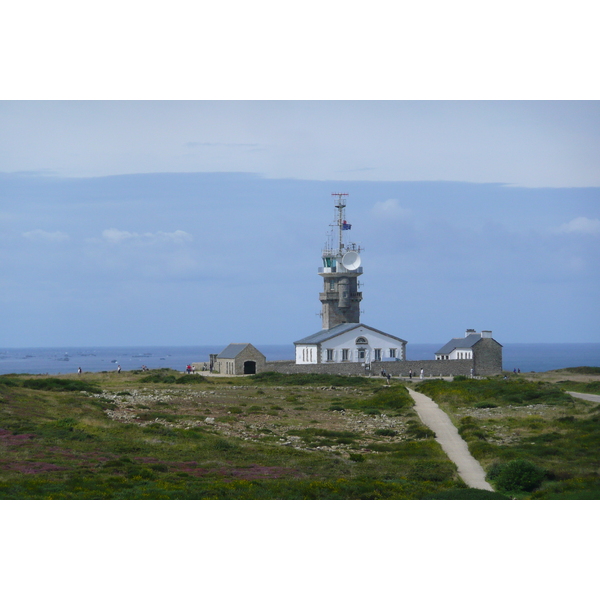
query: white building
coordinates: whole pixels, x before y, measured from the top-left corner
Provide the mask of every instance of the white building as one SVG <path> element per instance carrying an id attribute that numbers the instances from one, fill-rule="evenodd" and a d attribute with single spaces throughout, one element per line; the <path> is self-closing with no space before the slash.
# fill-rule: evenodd
<path id="1" fill-rule="evenodd" d="M 360 303 L 362 299 L 358 279 L 363 272 L 361 265 L 361 247 L 345 241 L 345 235 L 352 227 L 345 219 L 346 198 L 348 194 L 336 193 L 335 216 L 330 237 L 322 253 L 323 265 L 318 271 L 323 280 L 323 291 L 319 296 L 322 307 L 322 330 L 314 334 L 295 342 L 296 364 L 357 363 L 368 365 L 372 362 L 406 360 L 406 341 L 366 325 L 360 323 Z"/>
<path id="2" fill-rule="evenodd" d="M 377 361 L 390 361 L 405 360 L 406 346 L 407 342 L 401 339 L 360 323 L 344 323 L 327 330 L 323 330 L 319 332 L 295 342 L 296 364 L 310 364 L 356 362 L 367 364 Z"/>

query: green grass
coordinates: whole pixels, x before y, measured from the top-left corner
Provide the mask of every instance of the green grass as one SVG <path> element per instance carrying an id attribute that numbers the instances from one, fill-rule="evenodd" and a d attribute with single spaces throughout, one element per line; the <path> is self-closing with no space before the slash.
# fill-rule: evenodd
<path id="1" fill-rule="evenodd" d="M 416 499 L 447 490 L 463 487 L 453 465 L 432 439 L 397 442 L 392 437 L 377 435 L 382 449 L 369 449 L 364 434 L 341 426 L 342 413 L 328 410 L 333 401 L 347 405 L 345 411 L 363 418 L 361 407 L 375 404 L 384 410 L 415 417 L 403 399 L 401 388 L 382 391 L 381 385 L 368 380 L 353 391 L 315 390 L 313 385 L 284 384 L 291 392 L 282 394 L 280 386 L 260 384 L 264 394 L 257 395 L 252 386 L 240 390 L 239 381 L 220 379 L 217 386 L 165 388 L 164 379 L 170 373 L 159 373 L 161 381 L 147 381 L 148 373 L 76 375 L 69 378 L 41 378 L 17 375 L 0 378 L 0 499 Z M 281 444 L 282 427 L 286 436 L 296 435 L 307 443 L 303 450 Z M 129 422 L 110 418 L 115 411 L 128 416 Z M 214 415 L 214 426 L 204 423 L 205 414 Z M 293 417 L 293 425 L 284 426 Z M 198 376 L 184 376 L 185 381 Z"/>
<path id="2" fill-rule="evenodd" d="M 322 374 L 292 374 L 288 375 L 275 372 L 264 372 L 255 375 L 249 376 L 248 379 L 253 382 L 268 385 L 307 386 L 324 386 L 347 387 L 368 387 L 374 385 L 373 381 L 368 378 L 363 377 Z"/>
<path id="3" fill-rule="evenodd" d="M 566 391 L 573 391 L 583 393 L 596 394 L 600 395 L 600 381 L 584 382 L 576 381 L 564 380 L 556 383 L 562 389 Z"/>
<path id="4" fill-rule="evenodd" d="M 520 498 L 534 498 L 587 497 L 600 498 L 600 406 L 574 399 L 563 391 L 564 383 L 554 384 L 516 379 L 507 380 L 496 378 L 485 380 L 469 380 L 449 382 L 438 380 L 418 384 L 417 389 L 434 399 L 451 417 L 474 457 L 481 463 L 488 474 L 488 478 L 499 490 Z"/>

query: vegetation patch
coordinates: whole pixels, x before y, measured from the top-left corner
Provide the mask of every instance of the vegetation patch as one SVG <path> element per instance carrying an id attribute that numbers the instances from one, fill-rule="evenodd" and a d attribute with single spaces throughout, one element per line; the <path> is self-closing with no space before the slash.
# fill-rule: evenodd
<path id="1" fill-rule="evenodd" d="M 19 379 L 9 376 L 0 376 L 0 385 L 4 385 L 14 387 L 18 386 L 29 389 L 60 392 L 78 392 L 99 393 L 103 392 L 97 384 L 85 381 L 68 379 L 54 378 Z"/>
<path id="2" fill-rule="evenodd" d="M 493 492 L 486 490 L 471 488 L 467 488 L 463 489 L 455 489 L 439 492 L 423 498 L 426 500 L 510 500 L 510 497 L 498 492 Z"/>
<path id="3" fill-rule="evenodd" d="M 369 378 L 353 376 L 347 376 L 323 374 L 285 374 L 274 372 L 265 372 L 249 376 L 248 379 L 254 382 L 263 384 L 274 385 L 305 386 L 316 386 L 355 387 L 367 387 L 373 384 Z"/>

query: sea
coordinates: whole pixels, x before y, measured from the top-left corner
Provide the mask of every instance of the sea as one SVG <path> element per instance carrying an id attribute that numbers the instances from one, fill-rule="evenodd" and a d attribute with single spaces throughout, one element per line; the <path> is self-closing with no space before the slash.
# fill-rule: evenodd
<path id="1" fill-rule="evenodd" d="M 150 346 L 128 347 L 78 347 L 28 348 L 0 348 L 0 374 L 63 374 L 76 373 L 80 367 L 84 372 L 116 371 L 119 365 L 123 371 L 141 369 L 143 365 L 150 369 L 169 368 L 183 372 L 189 363 L 209 361 L 209 355 L 221 352 L 227 344 L 211 346 Z M 508 371 L 519 370 L 523 372 L 540 372 L 578 366 L 600 366 L 600 343 L 564 343 L 560 344 L 542 343 L 508 343 L 503 345 L 503 368 Z M 256 345 L 257 349 L 265 355 L 268 361 L 294 359 L 294 345 Z M 445 344 L 407 344 L 407 360 L 433 360 L 435 352 Z"/>

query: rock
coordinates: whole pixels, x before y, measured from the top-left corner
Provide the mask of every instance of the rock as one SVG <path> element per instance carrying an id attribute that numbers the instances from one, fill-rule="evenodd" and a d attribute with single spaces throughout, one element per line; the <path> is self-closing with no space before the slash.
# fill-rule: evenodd
<path id="1" fill-rule="evenodd" d="M 205 417 L 205 422 L 211 424 L 215 422 L 215 418 L 213 417 L 207 417 L 206 419 Z"/>

